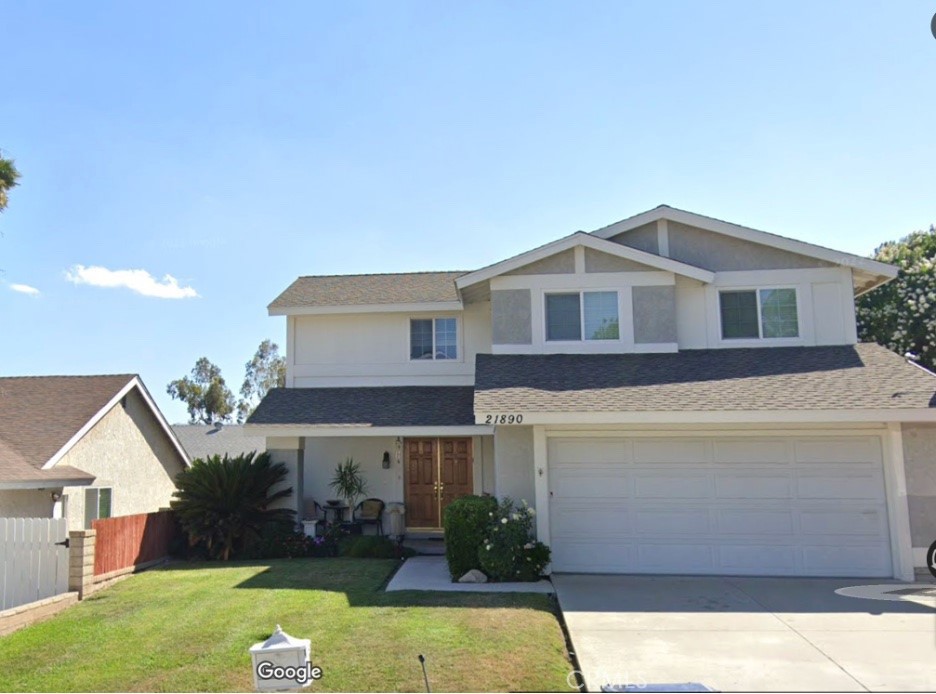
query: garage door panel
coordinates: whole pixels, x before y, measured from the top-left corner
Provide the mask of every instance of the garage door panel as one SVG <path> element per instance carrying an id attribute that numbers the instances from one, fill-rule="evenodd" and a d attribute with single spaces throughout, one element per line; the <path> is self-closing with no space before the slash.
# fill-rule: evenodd
<path id="1" fill-rule="evenodd" d="M 716 531 L 723 535 L 794 535 L 794 517 L 791 511 L 783 510 L 731 509 L 721 509 L 716 512 Z"/>
<path id="2" fill-rule="evenodd" d="M 742 474 L 728 472 L 724 473 L 718 472 L 715 477 L 717 497 L 727 499 L 789 499 L 793 497 L 793 481 L 789 473 L 779 474 Z"/>
<path id="3" fill-rule="evenodd" d="M 634 439 L 634 459 L 635 463 L 668 464 L 690 463 L 695 464 L 709 459 L 705 439 Z"/>
<path id="4" fill-rule="evenodd" d="M 611 537 L 616 534 L 627 533 L 633 530 L 629 512 L 625 506 L 619 503 L 612 505 L 595 504 L 591 505 L 575 505 L 567 503 L 556 509 L 551 514 L 551 518 L 555 519 L 557 528 L 559 528 L 559 537 L 565 536 L 590 537 Z"/>
<path id="5" fill-rule="evenodd" d="M 674 473 L 660 472 L 645 472 L 634 474 L 634 492 L 637 497 L 650 499 L 655 498 L 678 499 L 695 499 L 708 498 L 711 494 L 711 481 L 709 473 L 701 473 L 679 472 Z"/>
<path id="6" fill-rule="evenodd" d="M 878 511 L 865 509 L 863 510 L 845 510 L 839 511 L 827 510 L 801 511 L 800 516 L 801 531 L 807 535 L 863 535 L 873 538 L 883 539 L 887 537 L 888 528 L 885 509 Z"/>
<path id="7" fill-rule="evenodd" d="M 797 462 L 826 464 L 835 463 L 879 463 L 882 459 L 878 440 L 873 437 L 842 437 L 844 438 L 800 439 L 795 443 L 795 458 Z"/>
<path id="8" fill-rule="evenodd" d="M 804 473 L 797 478 L 797 496 L 801 499 L 859 500 L 882 501 L 884 497 L 881 474 L 852 472 L 842 470 L 821 474 Z"/>
<path id="9" fill-rule="evenodd" d="M 631 443 L 628 439 L 612 438 L 607 439 L 597 438 L 590 439 L 587 447 L 580 446 L 580 440 L 572 439 L 552 439 L 549 443 L 549 456 L 553 459 L 559 459 L 574 463 L 596 463 L 600 464 L 632 462 Z"/>
<path id="10" fill-rule="evenodd" d="M 716 440 L 713 444 L 713 462 L 717 464 L 788 464 L 791 456 L 788 443 L 781 440 L 768 440 L 745 438 L 742 439 Z"/>
<path id="11" fill-rule="evenodd" d="M 714 551 L 711 546 L 698 544 L 658 543 L 641 542 L 637 548 L 637 557 L 640 563 L 646 570 L 664 573 L 688 573 L 714 570 L 715 565 L 713 555 Z"/>
<path id="12" fill-rule="evenodd" d="M 635 528 L 640 534 L 675 534 L 704 535 L 711 532 L 710 510 L 706 509 L 640 509 L 635 512 L 636 519 Z"/>
<path id="13" fill-rule="evenodd" d="M 550 529 L 554 570 L 620 573 L 649 573 L 884 577 L 892 574 L 880 438 L 872 436 L 803 437 L 772 435 L 768 437 L 620 437 L 602 437 L 594 447 L 588 438 L 549 439 Z"/>
<path id="14" fill-rule="evenodd" d="M 722 545 L 718 547 L 719 565 L 730 571 L 748 573 L 767 573 L 777 575 L 789 575 L 798 572 L 798 566 L 799 548 L 788 545 Z"/>
<path id="15" fill-rule="evenodd" d="M 817 575 L 850 576 L 866 575 L 871 576 L 885 576 L 890 575 L 890 554 L 884 550 L 873 551 L 864 545 L 837 545 L 833 546 L 803 546 L 804 568 L 806 572 Z"/>
<path id="16" fill-rule="evenodd" d="M 624 469 L 606 466 L 598 467 L 583 465 L 578 469 L 573 466 L 563 466 L 559 470 L 550 470 L 550 488 L 556 498 L 584 498 L 597 499 L 604 498 L 617 499 L 629 497 L 631 493 L 630 489 L 631 483 L 630 476 Z"/>

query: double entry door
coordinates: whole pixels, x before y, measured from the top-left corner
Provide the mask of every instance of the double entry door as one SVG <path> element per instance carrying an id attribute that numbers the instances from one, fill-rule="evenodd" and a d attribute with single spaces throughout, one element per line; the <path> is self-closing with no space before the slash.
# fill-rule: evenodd
<path id="1" fill-rule="evenodd" d="M 472 454 L 472 438 L 407 438 L 404 443 L 405 453 L 405 490 L 406 522 L 407 528 L 441 528 L 444 508 L 458 497 L 473 494 Z"/>

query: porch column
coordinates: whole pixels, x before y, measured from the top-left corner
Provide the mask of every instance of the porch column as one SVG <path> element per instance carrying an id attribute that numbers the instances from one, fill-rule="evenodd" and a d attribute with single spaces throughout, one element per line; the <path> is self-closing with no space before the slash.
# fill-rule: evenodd
<path id="1" fill-rule="evenodd" d="M 277 508 L 288 508 L 296 511 L 296 522 L 302 521 L 304 490 L 304 457 L 305 437 L 268 437 L 266 442 L 267 450 L 274 463 L 283 463 L 287 469 L 287 475 L 283 482 L 271 491 L 292 487 L 293 492 L 291 496 L 277 501 L 272 507 Z"/>
<path id="2" fill-rule="evenodd" d="M 536 525 L 537 539 L 546 544 L 550 544 L 549 519 L 549 494 L 547 454 L 547 440 L 545 428 L 541 426 L 534 426 L 533 431 L 533 453 Z"/>

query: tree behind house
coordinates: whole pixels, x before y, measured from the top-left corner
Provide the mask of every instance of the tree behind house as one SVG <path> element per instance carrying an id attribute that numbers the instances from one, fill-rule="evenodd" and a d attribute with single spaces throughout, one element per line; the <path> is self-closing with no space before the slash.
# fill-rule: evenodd
<path id="1" fill-rule="evenodd" d="M 896 242 L 887 242 L 876 250 L 873 259 L 898 266 L 900 270 L 897 278 L 859 298 L 856 306 L 860 340 L 877 342 L 902 355 L 909 352 L 920 365 L 932 371 L 936 370 L 936 227 L 931 226 L 928 231 L 917 231 Z"/>
<path id="2" fill-rule="evenodd" d="M 186 405 L 191 423 L 199 423 L 210 424 L 217 421 L 229 421 L 235 408 L 235 400 L 233 394 L 227 386 L 219 368 L 203 356 L 197 362 L 190 375 L 173 381 L 167 387 L 167 392 L 172 398 L 183 401 Z"/>
<path id="3" fill-rule="evenodd" d="M 278 345 L 269 339 L 264 339 L 261 343 L 252 359 L 245 364 L 245 377 L 240 392 L 242 398 L 238 404 L 238 420 L 243 421 L 247 419 L 270 389 L 285 386 L 286 370 L 286 359 L 279 355 Z"/>

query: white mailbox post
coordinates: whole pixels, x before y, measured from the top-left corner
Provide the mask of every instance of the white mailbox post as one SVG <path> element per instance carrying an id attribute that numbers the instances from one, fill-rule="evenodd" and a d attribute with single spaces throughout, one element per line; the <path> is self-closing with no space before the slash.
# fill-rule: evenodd
<path id="1" fill-rule="evenodd" d="M 275 631 L 266 641 L 255 644 L 249 649 L 253 667 L 255 691 L 281 691 L 296 690 L 309 685 L 314 678 L 310 658 L 310 639 L 296 639 L 285 633 L 278 624 Z"/>

